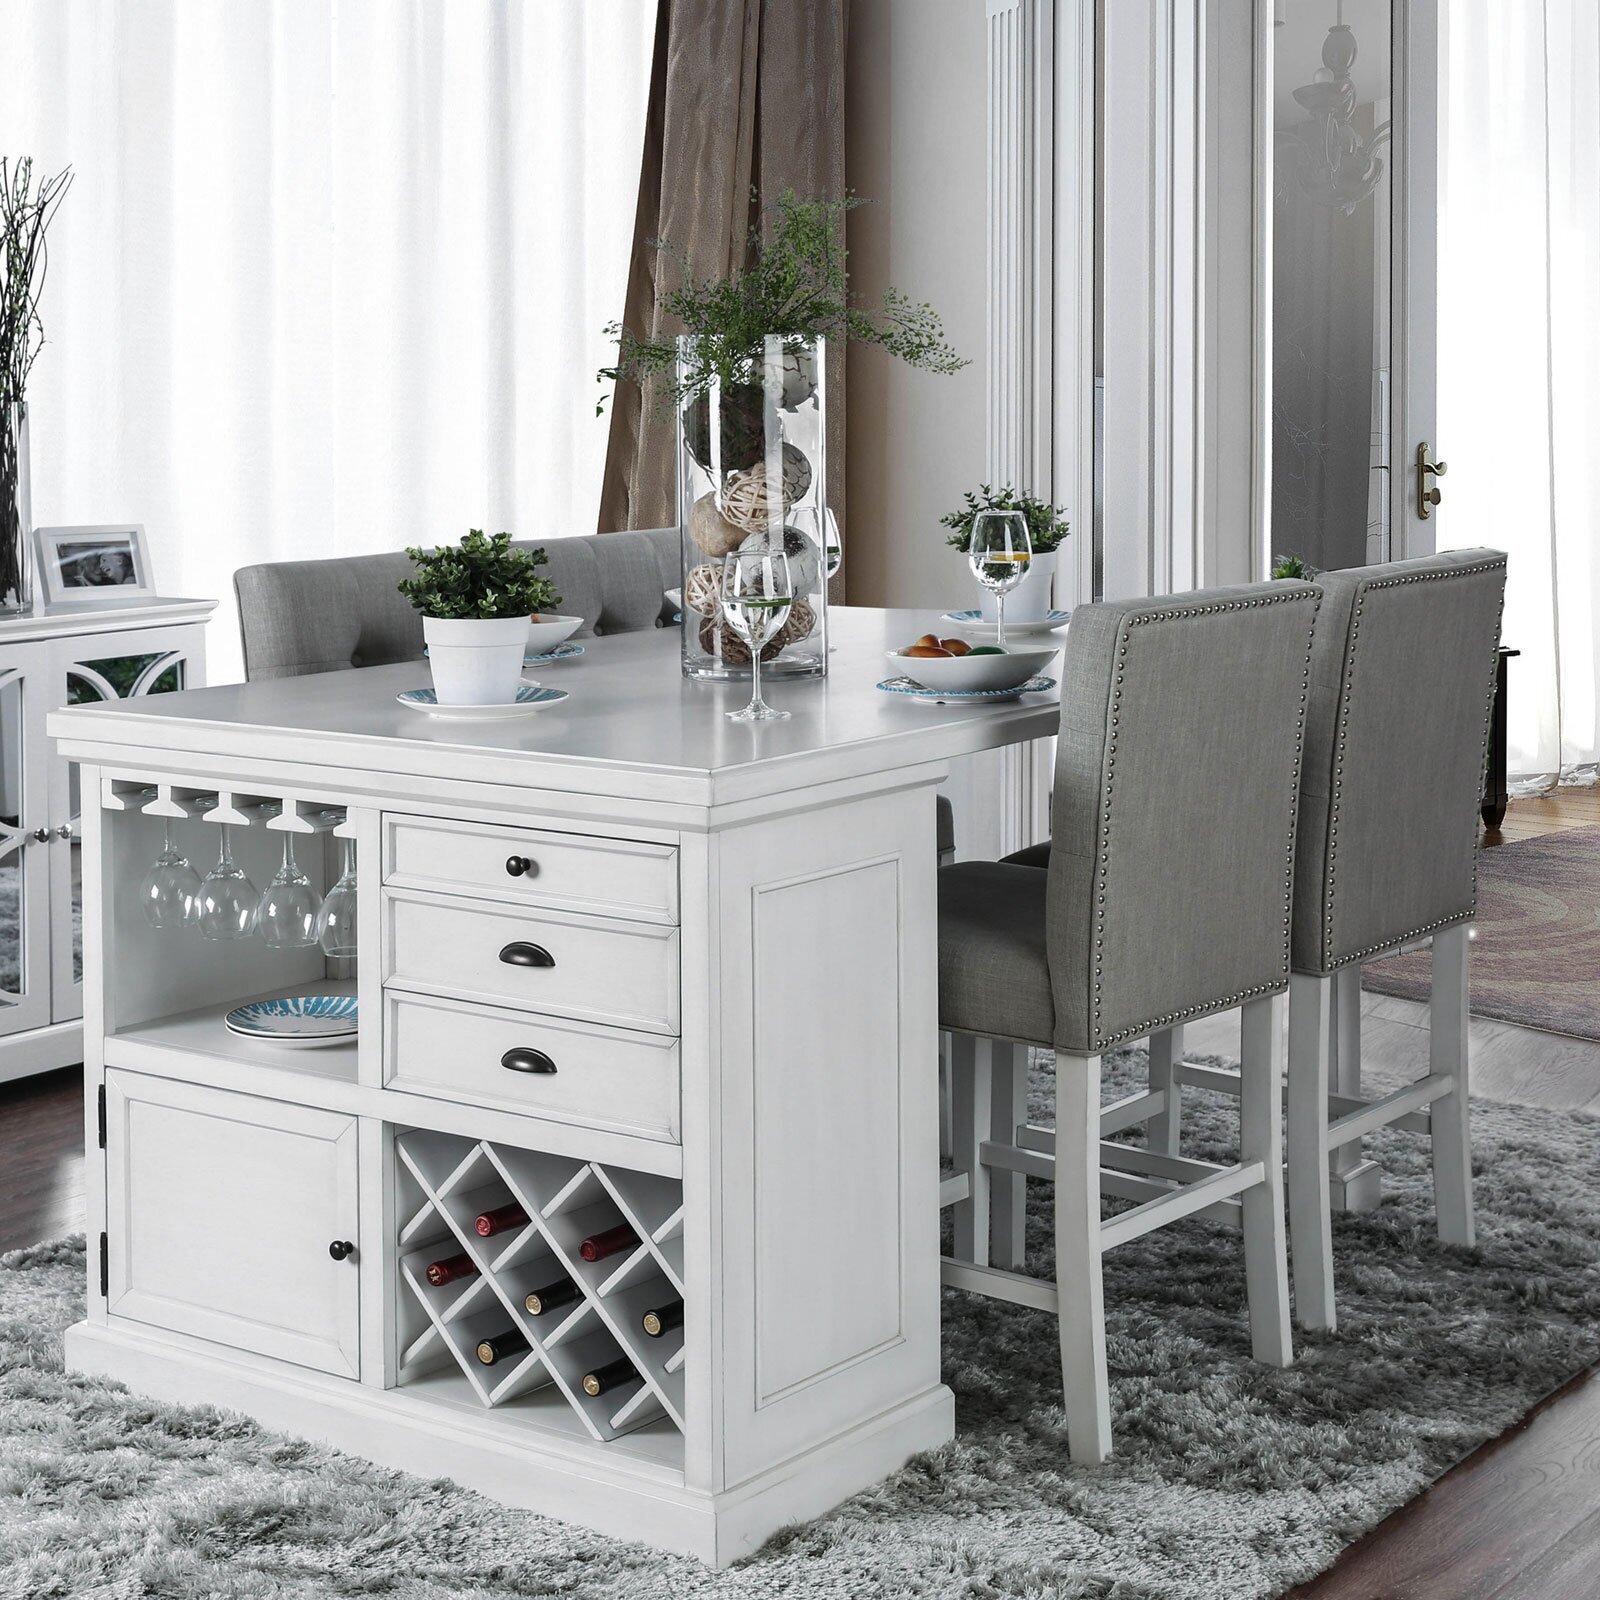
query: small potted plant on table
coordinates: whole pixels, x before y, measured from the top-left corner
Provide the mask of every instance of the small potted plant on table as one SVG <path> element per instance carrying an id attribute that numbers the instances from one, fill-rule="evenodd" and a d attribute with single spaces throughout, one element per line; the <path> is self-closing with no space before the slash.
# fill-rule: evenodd
<path id="1" fill-rule="evenodd" d="M 974 519 L 979 512 L 992 509 L 1022 512 L 1027 521 L 1032 551 L 1026 577 L 1007 596 L 1008 622 L 1043 622 L 1051 609 L 1058 550 L 1071 530 L 1064 507 L 1055 507 L 1031 495 L 1017 492 L 1009 485 L 997 491 L 984 483 L 976 493 L 966 492 L 964 508 L 941 517 L 941 525 L 954 529 L 945 543 L 965 553 L 971 541 Z M 990 622 L 997 621 L 996 595 L 983 588 L 980 602 L 983 619 Z"/>
<path id="2" fill-rule="evenodd" d="M 536 570 L 546 559 L 545 551 L 512 549 L 508 533 L 488 537 L 480 530 L 471 530 L 459 545 L 434 549 L 410 548 L 406 552 L 417 565 L 414 577 L 400 581 L 399 590 L 421 612 L 436 697 L 440 705 L 495 704 L 516 700 L 533 612 L 552 610 L 561 604 L 551 581 Z"/>

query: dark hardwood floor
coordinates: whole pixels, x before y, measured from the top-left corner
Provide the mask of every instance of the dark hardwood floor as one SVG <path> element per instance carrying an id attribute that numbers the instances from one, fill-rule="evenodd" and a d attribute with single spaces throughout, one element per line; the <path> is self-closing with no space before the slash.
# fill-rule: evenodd
<path id="1" fill-rule="evenodd" d="M 1575 1378 L 1506 1434 L 1484 1446 L 1348 1550 L 1328 1572 L 1295 1590 L 1289 1600 L 1593 1600 L 1600 1595 L 1600 1373 L 1600 1367 Z M 83 1227 L 84 1163 L 80 1072 L 72 1069 L 0 1087 L 0 1252 Z M 1499 839 L 1490 834 L 1486 844 L 1600 822 L 1600 788 L 1514 802 Z"/>
<path id="2" fill-rule="evenodd" d="M 84 1228 L 84 1148 L 81 1068 L 75 1067 L 0 1086 L 0 1253 Z"/>

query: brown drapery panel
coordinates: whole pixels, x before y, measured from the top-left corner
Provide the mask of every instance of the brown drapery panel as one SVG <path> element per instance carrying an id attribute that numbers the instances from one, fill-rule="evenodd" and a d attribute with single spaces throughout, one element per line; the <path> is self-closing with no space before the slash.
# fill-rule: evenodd
<path id="1" fill-rule="evenodd" d="M 841 197 L 844 184 L 844 73 L 846 0 L 660 0 L 638 203 L 623 322 L 638 331 L 669 332 L 656 304 L 657 275 L 678 270 L 648 242 L 664 238 L 682 251 L 695 276 L 724 276 L 743 265 L 752 214 L 751 190 L 769 200 L 787 186 L 808 197 Z M 635 385 L 625 383 L 614 396 L 598 530 L 669 526 L 676 522 L 673 418 Z M 837 344 L 828 350 L 828 501 L 844 528 L 844 348 Z"/>

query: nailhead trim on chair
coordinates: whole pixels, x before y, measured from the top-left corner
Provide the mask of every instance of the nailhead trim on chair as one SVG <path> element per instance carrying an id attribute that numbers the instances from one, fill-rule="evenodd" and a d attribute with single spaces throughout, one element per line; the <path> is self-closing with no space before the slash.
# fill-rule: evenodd
<path id="1" fill-rule="evenodd" d="M 1311 641 L 1307 645 L 1295 741 L 1289 831 L 1286 853 L 1283 957 L 1280 982 L 1249 987 L 1227 997 L 1152 1018 L 1108 1036 L 1100 1033 L 1102 977 L 1101 954 L 1103 949 L 1112 790 L 1124 668 L 1130 627 L 1276 604 L 1310 601 L 1314 612 L 1321 606 L 1320 590 L 1295 587 L 1271 595 L 1138 613 L 1123 619 L 1118 642 L 1118 663 L 1113 686 L 1109 734 L 1105 759 L 1099 859 L 1096 886 L 1095 957 L 1091 1036 L 1094 1052 L 1201 1015 L 1231 1008 L 1256 997 L 1283 992 L 1289 981 L 1295 845 L 1303 745 L 1309 693 Z"/>
<path id="2" fill-rule="evenodd" d="M 1333 906 L 1335 887 L 1338 827 L 1344 753 L 1354 676 L 1347 669 L 1342 690 L 1339 724 L 1336 738 L 1328 837 L 1328 851 L 1324 888 L 1324 939 L 1320 970 L 1325 973 L 1365 959 L 1404 941 L 1424 936 L 1473 917 L 1477 908 L 1478 850 L 1474 844 L 1471 901 L 1467 909 L 1360 950 L 1337 957 L 1333 956 Z M 1421 582 L 1440 580 L 1505 570 L 1506 558 L 1427 572 L 1409 573 L 1363 584 L 1357 594 L 1353 609 L 1348 660 L 1353 662 L 1363 603 L 1368 591 Z M 1472 800 L 1476 801 L 1491 730 L 1497 670 L 1493 650 L 1482 738 L 1483 759 L 1479 762 Z M 1503 593 L 1495 624 L 1494 643 L 1497 650 L 1503 614 Z"/>

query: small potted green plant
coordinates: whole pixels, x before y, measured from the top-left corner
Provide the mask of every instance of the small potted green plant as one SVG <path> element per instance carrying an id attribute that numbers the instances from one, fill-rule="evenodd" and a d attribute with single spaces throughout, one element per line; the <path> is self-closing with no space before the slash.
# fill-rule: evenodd
<path id="1" fill-rule="evenodd" d="M 963 508 L 941 517 L 941 524 L 953 530 L 946 544 L 965 553 L 969 546 L 976 514 L 988 509 L 1021 511 L 1027 521 L 1033 554 L 1026 577 L 1007 597 L 1007 620 L 1024 623 L 1044 621 L 1050 611 L 1059 547 L 1071 531 L 1065 510 L 1008 486 L 998 490 L 985 483 L 975 492 L 966 492 Z M 981 590 L 981 611 L 985 621 L 996 621 L 996 596 L 986 588 Z"/>
<path id="2" fill-rule="evenodd" d="M 471 530 L 458 546 L 406 550 L 416 565 L 415 575 L 398 583 L 399 591 L 421 612 L 436 697 L 440 704 L 502 704 L 516 700 L 533 612 L 551 610 L 561 603 L 550 580 L 536 570 L 546 561 L 545 551 L 512 549 L 508 533 L 487 537 L 482 530 Z"/>

